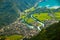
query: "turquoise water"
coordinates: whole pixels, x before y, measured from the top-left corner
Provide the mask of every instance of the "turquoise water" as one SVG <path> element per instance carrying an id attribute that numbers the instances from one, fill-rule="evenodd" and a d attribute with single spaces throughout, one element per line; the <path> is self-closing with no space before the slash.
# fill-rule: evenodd
<path id="1" fill-rule="evenodd" d="M 37 5 L 44 7 L 47 5 L 49 5 L 49 7 L 54 6 L 60 6 L 60 0 L 44 0 Z"/>

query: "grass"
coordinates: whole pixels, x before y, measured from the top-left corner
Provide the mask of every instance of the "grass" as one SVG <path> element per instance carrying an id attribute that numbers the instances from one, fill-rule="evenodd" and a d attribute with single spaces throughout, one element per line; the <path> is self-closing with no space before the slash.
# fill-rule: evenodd
<path id="1" fill-rule="evenodd" d="M 31 11 L 34 11 L 36 9 L 33 7 L 24 11 L 27 12 L 27 13 Z"/>
<path id="2" fill-rule="evenodd" d="M 60 12 L 56 12 L 55 14 L 55 18 L 58 20 L 60 20 Z"/>
<path id="3" fill-rule="evenodd" d="M 24 37 L 20 35 L 12 35 L 10 36 L 0 36 L 0 39 L 5 37 L 5 40 L 20 40 Z"/>
<path id="4" fill-rule="evenodd" d="M 34 13 L 33 16 L 35 18 L 38 20 L 40 20 L 42 22 L 46 20 L 51 20 L 52 19 L 51 16 L 48 15 L 48 13 Z M 36 21 L 32 18 L 30 16 L 29 18 L 25 16 L 27 15 L 22 15 L 21 18 L 27 22 L 29 24 L 34 24 L 32 23 Z M 60 20 L 60 12 L 57 12 L 54 14 L 56 19 L 59 20 Z"/>
<path id="5" fill-rule="evenodd" d="M 49 13 L 39 13 L 41 14 L 36 13 L 32 15 L 34 16 L 32 17 L 34 17 L 39 20 L 42 21 L 46 20 L 50 20 L 52 18 L 47 14 Z"/>
<path id="6" fill-rule="evenodd" d="M 25 19 L 26 15 L 21 15 L 20 19 Z"/>
<path id="7" fill-rule="evenodd" d="M 32 24 L 32 22 L 35 22 L 34 19 L 30 18 L 25 18 L 25 21 L 30 24 Z"/>

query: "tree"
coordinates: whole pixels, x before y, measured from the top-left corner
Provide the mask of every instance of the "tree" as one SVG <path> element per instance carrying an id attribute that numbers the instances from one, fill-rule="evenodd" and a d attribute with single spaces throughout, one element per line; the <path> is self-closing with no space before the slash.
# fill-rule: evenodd
<path id="1" fill-rule="evenodd" d="M 45 29 L 42 30 L 38 35 L 31 38 L 28 40 L 60 40 L 60 21 L 59 23 L 55 23 L 51 25 Z"/>
<path id="2" fill-rule="evenodd" d="M 12 6 L 14 6 L 13 3 L 8 0 L 0 0 L 0 28 L 10 24 L 16 21 L 19 16 L 18 12 L 16 11 L 18 10 L 14 10 L 16 9 Z"/>

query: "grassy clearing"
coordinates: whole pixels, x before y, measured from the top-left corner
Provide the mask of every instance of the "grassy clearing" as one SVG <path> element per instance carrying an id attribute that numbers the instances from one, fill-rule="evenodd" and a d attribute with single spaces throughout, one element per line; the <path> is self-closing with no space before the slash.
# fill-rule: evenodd
<path id="1" fill-rule="evenodd" d="M 28 24 L 32 24 L 32 22 L 35 22 L 34 19 L 30 18 L 25 18 L 25 20 Z"/>
<path id="2" fill-rule="evenodd" d="M 41 14 L 36 13 L 32 15 L 34 16 L 32 17 L 34 17 L 39 20 L 42 21 L 46 20 L 50 20 L 52 18 L 47 14 L 49 13 L 39 13 Z"/>
<path id="3" fill-rule="evenodd" d="M 26 15 L 21 15 L 20 19 L 25 19 Z"/>
<path id="4" fill-rule="evenodd" d="M 51 16 L 48 15 L 48 13 L 34 13 L 33 16 L 34 17 L 39 20 L 43 22 L 43 21 L 47 20 L 51 20 L 52 19 Z M 29 24 L 34 24 L 32 23 L 36 21 L 34 19 L 30 17 L 28 18 L 24 15 L 20 17 L 27 22 Z M 54 14 L 56 19 L 59 20 L 60 20 L 60 12 L 57 12 Z"/>
<path id="5" fill-rule="evenodd" d="M 20 40 L 24 37 L 23 36 L 19 35 L 12 35 L 10 36 L 0 36 L 0 40 Z"/>

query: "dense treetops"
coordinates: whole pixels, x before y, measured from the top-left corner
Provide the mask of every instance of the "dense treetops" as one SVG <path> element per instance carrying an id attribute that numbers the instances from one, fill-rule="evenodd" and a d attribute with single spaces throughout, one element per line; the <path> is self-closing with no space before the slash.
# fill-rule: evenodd
<path id="1" fill-rule="evenodd" d="M 60 21 L 59 23 L 55 23 L 51 25 L 45 29 L 42 30 L 38 35 L 31 38 L 30 40 L 60 40 Z"/>
<path id="2" fill-rule="evenodd" d="M 0 0 L 0 28 L 4 26 L 8 25 L 16 20 L 19 16 L 18 12 L 17 11 L 14 7 L 13 3 L 5 0 Z"/>

